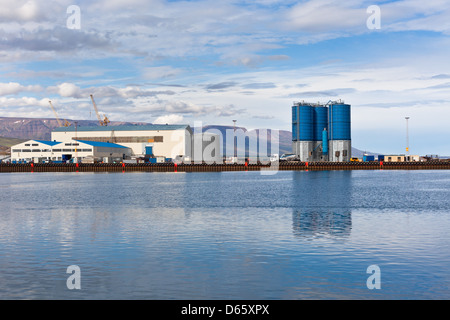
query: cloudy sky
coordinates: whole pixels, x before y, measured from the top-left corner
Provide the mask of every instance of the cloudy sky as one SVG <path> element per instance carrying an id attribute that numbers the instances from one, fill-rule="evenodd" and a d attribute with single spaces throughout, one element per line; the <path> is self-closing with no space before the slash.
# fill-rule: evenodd
<path id="1" fill-rule="evenodd" d="M 240 1 L 110 0 L 89 1 L 79 0 L 0 0 L 0 116 L 35 117 L 54 117 L 48 103 L 49 98 L 62 118 L 96 120 L 89 95 L 93 94 L 100 111 L 114 121 L 141 121 L 157 123 L 171 123 L 232 125 L 235 118 L 240 127 L 291 130 L 291 102 L 301 100 L 319 102 L 340 99 L 352 105 L 352 138 L 354 147 L 364 150 L 386 153 L 404 153 L 406 142 L 406 123 L 405 116 L 409 116 L 410 148 L 411 154 L 431 154 L 450 155 L 450 5 L 449 0 L 401 0 L 397 1 L 333 0 L 244 0 Z M 378 18 L 374 5 L 380 9 Z"/>

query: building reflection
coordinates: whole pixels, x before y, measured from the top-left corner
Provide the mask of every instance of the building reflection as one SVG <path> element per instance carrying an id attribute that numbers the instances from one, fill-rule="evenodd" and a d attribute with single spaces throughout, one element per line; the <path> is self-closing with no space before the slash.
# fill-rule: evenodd
<path id="1" fill-rule="evenodd" d="M 320 172 L 295 172 L 293 181 L 294 185 L 294 192 L 293 196 L 295 200 L 293 210 L 293 234 L 298 237 L 307 238 L 330 237 L 340 238 L 350 236 L 352 227 L 351 205 L 352 191 L 352 171 L 322 171 Z"/>

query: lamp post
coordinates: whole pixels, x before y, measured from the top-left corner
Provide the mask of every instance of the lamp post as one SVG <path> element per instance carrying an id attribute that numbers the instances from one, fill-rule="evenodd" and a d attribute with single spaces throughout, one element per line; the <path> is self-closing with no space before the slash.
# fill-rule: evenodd
<path id="1" fill-rule="evenodd" d="M 405 117 L 406 121 L 406 155 L 408 159 L 409 162 L 409 135 L 408 120 L 411 118 L 409 117 Z"/>
<path id="2" fill-rule="evenodd" d="M 236 121 L 238 120 L 233 120 L 234 126 L 233 144 L 234 152 L 234 159 L 232 160 L 237 161 L 237 153 L 236 136 Z"/>

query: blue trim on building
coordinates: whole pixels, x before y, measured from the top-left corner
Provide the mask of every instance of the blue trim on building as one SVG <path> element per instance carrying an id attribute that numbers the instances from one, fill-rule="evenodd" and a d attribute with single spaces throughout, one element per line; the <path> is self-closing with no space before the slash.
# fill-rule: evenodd
<path id="1" fill-rule="evenodd" d="M 118 148 L 123 148 L 127 149 L 128 147 L 112 143 L 104 142 L 93 141 L 79 140 L 75 140 L 75 141 L 89 145 L 95 147 L 99 147 Z"/>
<path id="2" fill-rule="evenodd" d="M 50 146 L 52 146 L 62 143 L 60 142 L 54 141 L 38 140 L 30 140 L 33 141 L 44 144 L 46 144 Z"/>

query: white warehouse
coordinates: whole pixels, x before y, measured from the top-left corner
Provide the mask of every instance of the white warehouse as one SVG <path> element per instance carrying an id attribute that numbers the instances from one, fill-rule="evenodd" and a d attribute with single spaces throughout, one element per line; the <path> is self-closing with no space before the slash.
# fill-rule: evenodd
<path id="1" fill-rule="evenodd" d="M 39 140 L 30 140 L 11 147 L 11 161 L 16 162 L 33 162 L 37 163 L 49 161 L 63 161 L 63 162 L 74 159 L 94 158 L 98 158 L 102 159 L 106 157 L 110 159 L 115 158 L 125 159 L 131 155 L 131 149 L 127 147 L 111 143 L 91 141 L 77 140 L 73 140 L 64 142 Z"/>
<path id="2" fill-rule="evenodd" d="M 192 131 L 189 125 L 125 125 L 123 126 L 97 126 L 75 127 L 73 126 L 56 128 L 51 135 L 51 140 L 62 141 L 80 140 L 87 141 L 93 141 L 118 144 L 130 148 L 132 156 L 140 157 L 145 155 L 145 146 L 149 144 L 153 144 L 153 154 L 156 156 L 163 156 L 167 158 L 174 158 L 181 156 L 187 158 L 192 158 Z"/>

